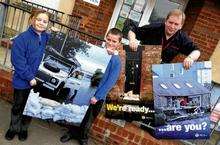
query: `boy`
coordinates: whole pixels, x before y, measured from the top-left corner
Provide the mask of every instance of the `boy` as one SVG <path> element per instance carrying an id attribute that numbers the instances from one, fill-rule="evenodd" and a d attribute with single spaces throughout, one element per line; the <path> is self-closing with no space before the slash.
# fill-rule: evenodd
<path id="1" fill-rule="evenodd" d="M 108 32 L 106 36 L 106 49 L 109 55 L 111 55 L 111 58 L 109 63 L 104 74 L 100 83 L 95 93 L 94 97 L 92 97 L 90 101 L 90 105 L 87 111 L 86 115 L 81 123 L 79 133 L 80 131 L 79 137 L 79 141 L 80 145 L 87 145 L 88 139 L 88 133 L 95 118 L 96 118 L 100 111 L 102 107 L 102 105 L 106 98 L 106 96 L 111 89 L 115 84 L 120 74 L 121 66 L 121 62 L 117 50 L 121 44 L 122 34 L 122 32 L 115 28 L 111 28 Z M 60 140 L 62 142 L 66 142 L 73 138 L 77 131 L 73 129 L 75 127 L 70 127 L 68 132 L 61 137 Z"/>

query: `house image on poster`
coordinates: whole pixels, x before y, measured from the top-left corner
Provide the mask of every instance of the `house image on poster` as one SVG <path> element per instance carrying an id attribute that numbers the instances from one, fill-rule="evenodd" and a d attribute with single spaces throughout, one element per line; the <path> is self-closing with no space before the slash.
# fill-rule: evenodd
<path id="1" fill-rule="evenodd" d="M 158 64 L 152 65 L 153 89 L 154 100 L 155 118 L 155 137 L 158 138 L 181 139 L 205 139 L 209 138 L 210 132 L 210 121 L 209 117 L 211 108 L 210 100 L 211 94 L 211 61 L 205 61 L 203 62 L 195 62 L 190 69 L 186 70 L 183 67 L 182 63 Z"/>
<path id="2" fill-rule="evenodd" d="M 170 121 L 181 120 L 190 119 L 202 116 L 209 111 L 210 107 L 210 91 L 205 87 L 199 83 L 195 81 L 194 82 L 186 80 L 187 79 L 181 78 L 168 78 L 164 79 L 160 78 L 156 78 L 152 81 L 154 81 L 153 85 L 154 91 L 154 97 L 155 111 L 157 112 L 155 116 L 156 124 L 158 125 L 165 124 L 165 123 Z"/>

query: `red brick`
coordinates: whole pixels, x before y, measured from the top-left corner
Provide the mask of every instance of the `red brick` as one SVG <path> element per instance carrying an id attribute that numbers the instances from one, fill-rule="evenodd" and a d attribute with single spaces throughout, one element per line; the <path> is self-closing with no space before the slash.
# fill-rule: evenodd
<path id="1" fill-rule="evenodd" d="M 115 132 L 117 128 L 116 125 L 112 124 L 109 123 L 107 126 L 107 127 L 111 132 Z"/>
<path id="2" fill-rule="evenodd" d="M 129 140 L 133 140 L 135 135 L 135 132 L 131 133 L 133 132 L 129 132 L 128 134 L 128 138 Z"/>
<path id="3" fill-rule="evenodd" d="M 106 124 L 105 121 L 101 120 L 98 121 L 98 126 L 101 128 L 105 128 Z"/>
<path id="4" fill-rule="evenodd" d="M 126 130 L 122 128 L 118 128 L 117 133 L 116 134 L 124 138 L 127 138 L 128 136 L 128 131 L 126 131 Z"/>
<path id="5" fill-rule="evenodd" d="M 92 131 L 92 136 L 96 138 L 98 140 L 103 140 L 104 136 L 102 133 L 100 133 Z"/>
<path id="6" fill-rule="evenodd" d="M 115 141 L 120 142 L 118 143 L 122 143 L 126 140 L 124 138 L 118 135 L 113 134 L 111 133 L 109 137 L 110 138 L 114 140 Z"/>
<path id="7" fill-rule="evenodd" d="M 99 132 L 100 133 L 104 133 L 104 129 L 101 128 L 96 126 L 94 126 L 91 128 L 95 131 Z"/>
<path id="8" fill-rule="evenodd" d="M 133 142 L 130 141 L 126 144 L 129 145 L 139 145 Z"/>
<path id="9" fill-rule="evenodd" d="M 141 138 L 139 135 L 136 135 L 134 139 L 135 144 L 136 143 L 139 143 Z"/>

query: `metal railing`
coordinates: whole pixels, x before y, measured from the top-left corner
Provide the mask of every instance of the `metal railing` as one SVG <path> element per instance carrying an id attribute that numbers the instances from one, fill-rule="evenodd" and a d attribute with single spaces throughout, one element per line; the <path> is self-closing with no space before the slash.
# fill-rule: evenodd
<path id="1" fill-rule="evenodd" d="M 17 4 L 20 4 L 30 9 L 36 8 L 39 9 L 43 9 L 52 14 L 51 20 L 52 19 L 58 21 L 62 20 L 64 13 L 64 12 L 59 11 L 48 7 L 44 6 L 31 2 L 25 0 L 22 0 L 22 2 Z"/>
<path id="2" fill-rule="evenodd" d="M 0 64 L 6 67 L 11 67 L 11 64 L 8 65 L 5 63 L 10 62 L 10 50 L 10 43 L 8 43 L 7 39 L 9 39 L 13 37 L 26 30 L 29 25 L 29 24 L 28 20 L 33 7 L 36 8 L 41 8 L 45 9 L 47 8 L 49 12 L 55 15 L 58 13 L 61 15 L 56 18 L 52 17 L 51 19 L 50 17 L 49 27 L 52 26 L 56 27 L 56 28 L 60 29 L 60 32 L 70 35 L 75 38 L 80 39 L 98 46 L 101 46 L 104 40 L 100 37 L 94 36 L 85 32 L 79 30 L 80 22 L 82 18 L 80 16 L 72 15 L 67 15 L 67 19 L 65 21 L 60 19 L 65 15 L 62 12 L 38 5 L 32 3 L 30 8 L 28 3 L 24 0 L 20 1 L 18 0 L 9 2 L 9 0 L 0 0 L 0 53 L 1 57 L 0 62 Z M 2 45 L 6 47 L 3 48 Z M 64 21 L 65 23 L 62 22 Z"/>

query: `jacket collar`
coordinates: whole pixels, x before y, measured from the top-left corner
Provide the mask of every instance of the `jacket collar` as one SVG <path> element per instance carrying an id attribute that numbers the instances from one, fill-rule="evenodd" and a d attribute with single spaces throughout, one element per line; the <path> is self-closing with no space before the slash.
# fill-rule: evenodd
<path id="1" fill-rule="evenodd" d="M 32 25 L 30 25 L 28 29 L 28 31 L 36 36 L 39 36 L 36 32 Z M 45 34 L 46 32 L 44 30 L 41 34 L 41 36 Z"/>

